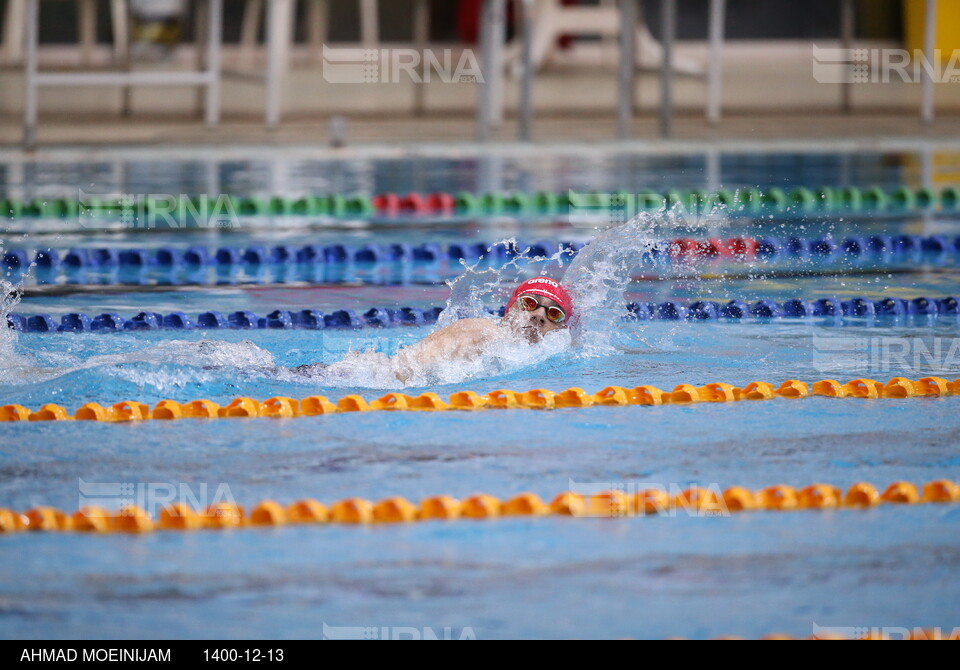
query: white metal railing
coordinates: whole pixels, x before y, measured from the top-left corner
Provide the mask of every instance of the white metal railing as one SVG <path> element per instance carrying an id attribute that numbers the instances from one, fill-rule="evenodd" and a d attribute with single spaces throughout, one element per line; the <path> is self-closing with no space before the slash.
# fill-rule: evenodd
<path id="1" fill-rule="evenodd" d="M 477 138 L 481 141 L 489 139 L 494 128 L 503 122 L 503 86 L 505 22 L 504 0 L 485 0 L 483 7 L 482 30 L 483 70 L 485 81 L 481 88 L 477 112 Z M 620 56 L 618 80 L 617 133 L 620 138 L 629 137 L 634 113 L 636 26 L 639 0 L 619 0 L 620 24 Z M 727 0 L 709 0 L 708 53 L 705 114 L 707 122 L 714 125 L 720 122 L 722 113 L 723 51 Z M 675 37 L 678 0 L 660 0 L 662 26 L 661 95 L 659 115 L 660 132 L 663 137 L 669 137 L 672 131 Z M 530 138 L 533 118 L 530 74 L 537 66 L 537 55 L 527 43 L 521 49 L 522 75 L 519 110 L 519 136 L 523 141 Z M 935 115 L 935 91 L 933 74 L 923 67 L 920 117 L 924 123 L 933 123 Z M 844 48 L 852 48 L 854 36 L 854 0 L 839 0 L 841 15 L 841 43 Z M 924 31 L 924 53 L 931 57 L 934 50 L 936 27 L 937 0 L 927 0 Z M 530 42 L 538 28 L 534 23 L 532 0 L 524 0 L 521 21 L 525 24 L 520 32 L 524 42 Z M 846 81 L 840 85 L 840 107 L 845 111 L 852 110 L 852 84 Z"/>
<path id="2" fill-rule="evenodd" d="M 38 72 L 39 19 L 39 0 L 25 0 L 24 30 L 25 36 L 24 84 L 25 88 L 23 145 L 27 149 L 35 148 L 39 101 L 39 90 L 43 87 L 134 86 L 138 85 L 161 86 L 199 86 L 205 89 L 204 107 L 206 126 L 217 126 L 220 118 L 220 73 L 223 14 L 223 0 L 207 0 L 209 13 L 207 20 L 206 50 L 204 68 L 198 71 L 133 72 L 126 69 L 106 72 Z"/>
<path id="3" fill-rule="evenodd" d="M 26 11 L 26 0 L 7 0 L 4 19 L 2 59 L 5 64 L 12 65 L 22 64 L 24 56 L 24 19 Z M 97 0 L 71 0 L 78 6 L 77 31 L 81 48 L 80 55 L 82 64 L 89 64 L 92 60 L 93 53 L 96 43 Z M 116 62 L 123 62 L 128 52 L 128 13 L 127 8 L 128 0 L 110 0 L 111 8 L 111 19 L 113 23 L 114 50 Z"/>
<path id="4" fill-rule="evenodd" d="M 38 91 L 41 87 L 165 85 L 201 86 L 204 90 L 205 121 L 210 127 L 219 123 L 220 105 L 223 0 L 206 0 L 209 12 L 206 29 L 205 62 L 199 71 L 139 72 L 38 72 L 39 0 L 10 0 L 22 8 L 25 40 L 25 63 L 24 146 L 35 146 L 38 110 Z M 503 119 L 506 18 L 506 0 L 484 0 L 481 39 L 483 77 L 477 108 L 477 140 L 486 141 Z M 269 0 L 267 4 L 267 62 L 265 80 L 265 122 L 271 128 L 279 125 L 282 108 L 282 83 L 289 57 L 295 13 L 295 0 Z M 621 53 L 618 75 L 617 130 L 619 138 L 629 137 L 634 114 L 636 26 L 639 0 L 617 0 L 621 19 L 620 47 Z M 710 0 L 709 55 L 707 73 L 706 119 L 710 123 L 719 123 L 722 111 L 722 61 L 726 0 Z M 520 81 L 519 136 L 522 141 L 531 139 L 533 123 L 532 79 L 534 70 L 532 45 L 535 37 L 534 0 L 520 0 L 522 75 Z M 662 42 L 660 120 L 661 136 L 671 135 L 673 112 L 673 70 L 677 0 L 662 0 Z M 932 124 L 935 114 L 935 86 L 932 72 L 923 67 L 920 119 Z M 415 40 L 421 48 L 427 43 L 429 0 L 415 0 Z M 931 56 L 935 43 L 937 0 L 926 0 L 924 52 Z M 853 0 L 839 0 L 841 7 L 841 41 L 846 47 L 852 45 L 854 25 Z M 376 40 L 377 0 L 361 0 L 364 11 L 364 40 Z M 851 109 L 851 87 L 847 82 L 841 85 L 841 108 Z M 423 111 L 424 86 L 416 86 L 416 111 Z M 5 25 L 8 50 L 16 26 Z M 126 46 L 122 47 L 121 65 L 126 61 Z M 112 0 L 114 6 L 125 5 L 125 0 Z M 309 0 L 323 7 L 327 0 Z M 125 26 L 126 9 L 122 13 Z"/>

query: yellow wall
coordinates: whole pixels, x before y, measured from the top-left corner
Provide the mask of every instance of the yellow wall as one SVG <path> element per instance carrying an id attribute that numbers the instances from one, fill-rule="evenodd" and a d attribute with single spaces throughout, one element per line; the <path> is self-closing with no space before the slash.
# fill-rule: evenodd
<path id="1" fill-rule="evenodd" d="M 948 52 L 954 49 L 960 49 L 960 1 L 954 0 L 937 0 L 937 26 L 935 48 Z M 910 51 L 923 48 L 926 0 L 904 0 L 904 23 L 906 47 Z M 944 57 L 949 59 L 949 52 Z"/>

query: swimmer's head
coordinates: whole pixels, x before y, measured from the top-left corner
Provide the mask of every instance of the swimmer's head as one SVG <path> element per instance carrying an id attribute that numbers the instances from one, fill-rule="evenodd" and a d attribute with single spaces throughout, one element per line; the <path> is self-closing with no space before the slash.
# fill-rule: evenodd
<path id="1" fill-rule="evenodd" d="M 573 313 L 573 302 L 569 293 L 556 281 L 547 277 L 537 277 L 521 283 L 514 292 L 505 309 L 504 323 L 533 343 L 538 342 L 546 333 L 568 327 Z"/>

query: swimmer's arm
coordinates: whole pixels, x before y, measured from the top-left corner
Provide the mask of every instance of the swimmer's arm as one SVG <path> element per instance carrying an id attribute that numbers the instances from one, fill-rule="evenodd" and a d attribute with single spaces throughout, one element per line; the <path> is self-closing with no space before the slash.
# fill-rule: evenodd
<path id="1" fill-rule="evenodd" d="M 482 345 L 489 337 L 494 336 L 499 332 L 497 324 L 491 320 L 479 318 L 469 318 L 457 321 L 428 335 L 422 340 L 412 345 L 410 347 L 433 352 L 439 349 L 454 348 L 452 349 L 482 349 Z"/>
<path id="2" fill-rule="evenodd" d="M 402 364 L 397 376 L 400 381 L 405 382 L 412 376 L 412 368 L 428 366 L 440 360 L 470 360 L 480 355 L 489 341 L 500 335 L 499 325 L 489 319 L 472 318 L 458 321 L 432 333 L 422 340 L 403 349 L 398 357 Z"/>

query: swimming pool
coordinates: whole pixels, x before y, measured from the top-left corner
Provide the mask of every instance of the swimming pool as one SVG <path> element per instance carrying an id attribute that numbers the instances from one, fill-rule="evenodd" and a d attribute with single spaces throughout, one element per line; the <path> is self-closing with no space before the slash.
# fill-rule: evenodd
<path id="1" fill-rule="evenodd" d="M 16 533 L 0 536 L 0 616 L 5 638 L 148 637 L 296 638 L 346 635 L 360 627 L 461 637 L 757 637 L 777 631 L 796 636 L 866 627 L 939 627 L 950 632 L 957 624 L 960 507 L 931 504 L 708 516 L 688 514 L 618 518 L 515 517 L 406 524 L 329 525 L 145 534 Z M 812 397 L 754 402 L 462 412 L 359 412 L 289 419 L 0 423 L 0 507 L 21 510 L 45 504 L 72 512 L 86 496 L 154 504 L 170 485 L 185 499 L 206 502 L 224 491 L 247 509 L 262 500 L 367 498 L 492 495 L 504 500 L 528 490 L 548 501 L 562 491 L 749 487 L 874 484 L 881 490 L 894 481 L 960 480 L 956 397 L 867 400 Z M 361 349 L 390 352 L 431 332 L 432 325 L 353 329 L 208 329 L 65 333 L 3 332 L 0 405 L 57 403 L 72 411 L 86 403 L 208 399 L 224 406 L 235 397 L 379 396 L 398 389 L 403 393 L 584 388 L 733 384 L 822 379 L 960 377 L 957 314 L 876 317 L 825 315 L 802 318 L 631 319 L 626 309 L 600 341 L 558 342 L 491 370 L 439 371 L 401 390 L 370 365 L 351 375 L 299 378 L 272 368 L 338 360 Z M 728 261 L 725 272 L 698 264 L 678 272 L 652 263 L 630 284 L 621 304 L 738 300 L 942 298 L 958 294 L 956 263 L 920 256 L 896 262 L 881 256 L 866 267 L 814 259 Z M 177 312 L 319 310 L 444 306 L 450 292 L 443 280 L 464 276 L 462 265 L 443 265 L 456 271 L 379 284 L 355 279 L 190 286 L 116 285 L 83 292 L 29 282 L 17 312 L 32 314 Z M 292 232 L 282 241 L 268 230 L 177 233 L 17 233 L 3 239 L 8 248 L 251 246 L 278 244 L 451 244 L 465 239 L 590 240 L 593 234 L 557 223 L 480 219 L 468 224 Z M 686 158 L 613 156 L 564 171 L 565 161 L 504 160 L 507 189 L 704 187 L 702 167 Z M 385 191 L 483 189 L 481 161 L 412 160 L 296 165 L 284 190 Z M 743 156 L 725 165 L 733 184 L 839 184 L 841 163 L 851 184 L 908 182 L 910 159 L 868 156 Z M 779 236 L 956 234 L 956 220 L 905 215 L 865 221 L 733 221 L 723 235 Z M 93 165 L 34 166 L 35 181 L 62 188 L 79 174 L 106 190 L 188 191 L 199 183 L 192 163 L 136 164 L 123 184 Z M 261 174 L 255 162 L 215 165 L 233 193 L 252 188 Z M 496 274 L 504 286 L 484 297 L 496 309 L 513 279 L 535 270 L 523 259 Z M 112 493 L 88 494 L 91 482 L 126 486 Z M 664 227 L 665 240 L 701 234 Z"/>

